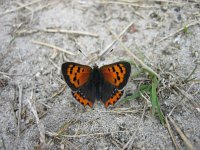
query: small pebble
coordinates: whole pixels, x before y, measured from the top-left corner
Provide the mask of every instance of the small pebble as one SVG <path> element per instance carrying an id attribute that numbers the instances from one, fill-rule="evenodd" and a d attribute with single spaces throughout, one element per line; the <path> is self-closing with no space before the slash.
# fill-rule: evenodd
<path id="1" fill-rule="evenodd" d="M 37 72 L 35 76 L 38 78 L 39 76 L 40 78 L 41 73 L 39 72 Z"/>

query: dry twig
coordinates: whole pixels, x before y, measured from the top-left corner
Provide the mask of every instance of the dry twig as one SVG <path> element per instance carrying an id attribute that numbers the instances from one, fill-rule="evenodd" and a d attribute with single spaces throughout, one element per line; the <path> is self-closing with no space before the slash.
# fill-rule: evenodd
<path id="1" fill-rule="evenodd" d="M 72 30 L 58 29 L 42 29 L 44 30 L 39 30 L 43 32 L 54 33 L 63 33 L 72 34 L 81 35 L 85 35 L 89 36 L 98 37 L 99 35 L 95 33 L 92 33 L 84 31 L 78 31 Z"/>
<path id="2" fill-rule="evenodd" d="M 88 136 L 90 136 L 105 135 L 117 133 L 122 133 L 131 132 L 135 131 L 135 129 L 133 130 L 120 131 L 106 132 L 93 133 L 89 134 L 82 134 L 76 135 L 78 134 L 72 135 L 61 135 L 62 137 L 73 138 L 90 137 Z"/>
<path id="3" fill-rule="evenodd" d="M 165 117 L 165 119 L 168 131 L 171 137 L 173 143 L 174 143 L 176 150 L 180 150 L 180 149 L 175 139 L 173 134 L 169 123 L 167 117 Z"/>
<path id="4" fill-rule="evenodd" d="M 115 39 L 112 43 L 107 46 L 99 55 L 99 57 L 103 56 L 107 51 L 111 49 L 111 48 L 117 41 L 117 39 Z M 124 30 L 120 33 L 118 37 L 121 38 L 124 33 L 134 24 L 134 21 L 132 22 L 127 26 L 126 25 L 126 29 L 125 27 Z"/>
<path id="5" fill-rule="evenodd" d="M 71 52 L 56 46 L 46 43 L 39 41 L 32 41 L 32 43 L 37 44 L 48 47 L 61 51 L 66 53 L 70 55 L 75 55 L 75 54 Z"/>
<path id="6" fill-rule="evenodd" d="M 190 100 L 190 101 L 193 106 L 193 108 L 194 106 L 199 113 L 199 111 L 200 107 L 198 103 L 194 101 L 194 97 L 183 90 L 176 86 L 173 86 L 175 90 L 182 94 L 184 96 L 189 100 Z"/>
<path id="7" fill-rule="evenodd" d="M 117 1 L 112 1 L 110 0 L 108 1 L 96 1 L 96 3 L 107 4 L 114 4 L 125 5 L 129 5 L 134 7 L 147 8 L 156 8 L 156 6 L 148 6 L 139 4 L 135 4 L 132 2 Z"/>
<path id="8" fill-rule="evenodd" d="M 43 0 L 35 0 L 37 1 L 33 1 L 29 3 L 28 3 L 16 8 L 6 11 L 0 14 L 0 16 L 13 12 L 17 11 L 28 6 L 32 5 L 41 1 Z"/>
<path id="9" fill-rule="evenodd" d="M 129 52 L 127 53 L 131 55 L 129 56 L 132 56 L 134 60 L 136 60 L 144 69 L 149 71 L 151 73 L 159 78 L 160 78 L 158 74 L 155 72 L 142 61 L 131 52 L 130 49 L 129 49 L 124 45 L 116 34 L 110 30 L 110 31 L 119 42 L 126 52 Z"/>
<path id="10" fill-rule="evenodd" d="M 18 137 L 20 137 L 21 127 L 21 117 L 22 103 L 22 85 L 20 84 L 18 85 L 19 93 L 19 105 L 18 118 Z"/>
<path id="11" fill-rule="evenodd" d="M 80 35 L 89 36 L 98 37 L 99 35 L 95 33 L 92 33 L 84 31 L 67 30 L 65 30 L 67 29 L 34 29 L 30 30 L 22 30 L 15 33 L 19 36 L 20 35 L 22 35 L 31 34 L 39 32 L 54 33 L 70 34 L 76 35 Z"/>
<path id="12" fill-rule="evenodd" d="M 169 35 L 165 37 L 158 41 L 159 42 L 161 42 L 173 36 L 182 31 L 186 28 L 190 28 L 188 27 L 193 26 L 197 24 L 200 24 L 200 22 L 196 21 L 194 22 L 193 22 L 179 29 L 173 33 L 172 33 Z"/>
<path id="13" fill-rule="evenodd" d="M 185 143 L 188 148 L 188 149 L 193 150 L 194 149 L 192 144 L 189 140 L 184 134 L 181 130 L 177 125 L 173 119 L 169 116 L 168 117 L 170 121 L 173 125 L 180 136 Z"/>
<path id="14" fill-rule="evenodd" d="M 34 93 L 33 89 L 30 97 L 31 98 L 29 99 L 31 100 L 28 99 L 27 100 L 27 101 L 30 107 L 31 111 L 33 114 L 35 118 L 37 126 L 38 126 L 38 128 L 40 135 L 40 140 L 42 144 L 46 145 L 45 138 L 45 132 L 44 125 L 41 123 L 37 113 L 35 105 L 34 105 L 30 102 L 32 101 L 29 101 L 32 100 L 33 100 L 33 91 Z"/>

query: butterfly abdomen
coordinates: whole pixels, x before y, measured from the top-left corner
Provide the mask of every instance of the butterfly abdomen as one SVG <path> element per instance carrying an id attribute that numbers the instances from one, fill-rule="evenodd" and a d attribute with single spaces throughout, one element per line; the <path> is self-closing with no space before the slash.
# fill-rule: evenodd
<path id="1" fill-rule="evenodd" d="M 95 93 L 97 101 L 98 100 L 100 100 L 100 94 L 101 88 L 100 90 L 101 86 L 102 83 L 100 82 L 103 82 L 103 77 L 100 72 L 98 66 L 94 66 L 91 77 L 92 78 L 91 81 L 93 84 L 95 88 Z"/>

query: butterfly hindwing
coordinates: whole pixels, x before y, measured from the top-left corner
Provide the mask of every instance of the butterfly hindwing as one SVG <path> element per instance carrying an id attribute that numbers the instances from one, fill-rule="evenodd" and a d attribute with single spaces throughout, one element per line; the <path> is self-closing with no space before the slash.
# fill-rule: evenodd
<path id="1" fill-rule="evenodd" d="M 113 85 L 108 82 L 104 82 L 102 86 L 101 93 L 101 100 L 104 104 L 104 105 L 106 108 L 110 105 L 114 105 L 121 97 L 123 94 L 123 90 L 121 91 L 119 90 Z"/>
<path id="2" fill-rule="evenodd" d="M 92 68 L 88 66 L 79 64 L 77 63 L 69 62 L 65 62 L 67 63 L 62 64 L 62 73 L 65 80 L 69 87 L 74 91 L 75 91 L 86 83 L 89 79 L 91 74 Z"/>
<path id="3" fill-rule="evenodd" d="M 77 91 L 75 92 L 72 91 L 72 95 L 73 95 L 75 99 L 83 105 L 85 106 L 88 105 L 91 107 L 93 106 L 93 102 L 90 100 L 86 98 L 85 97 L 85 96 L 78 92 Z"/>
<path id="4" fill-rule="evenodd" d="M 114 92 L 110 98 L 104 103 L 104 105 L 106 108 L 110 105 L 114 105 L 121 97 L 122 96 L 124 91 L 123 90 L 121 91 L 118 90 L 114 91 Z"/>
<path id="5" fill-rule="evenodd" d="M 103 66 L 100 68 L 100 72 L 101 72 L 104 78 L 104 80 L 115 86 L 118 89 L 122 89 L 127 83 L 128 79 L 130 75 L 131 69 L 130 63 L 124 61 L 120 61 L 122 62 L 119 62 Z"/>

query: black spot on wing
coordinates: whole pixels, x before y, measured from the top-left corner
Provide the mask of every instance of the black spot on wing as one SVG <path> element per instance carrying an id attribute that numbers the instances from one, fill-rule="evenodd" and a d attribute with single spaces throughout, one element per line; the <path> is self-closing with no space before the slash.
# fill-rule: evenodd
<path id="1" fill-rule="evenodd" d="M 80 83 L 79 78 L 77 81 L 78 86 Z"/>
<path id="2" fill-rule="evenodd" d="M 117 65 L 119 68 L 121 73 L 123 73 L 123 71 L 122 67 L 118 64 Z"/>
<path id="3" fill-rule="evenodd" d="M 77 80 L 76 75 L 73 79 L 73 81 L 76 81 Z"/>
<path id="4" fill-rule="evenodd" d="M 120 80 L 120 78 L 121 77 L 117 76 L 117 80 Z"/>
<path id="5" fill-rule="evenodd" d="M 74 67 L 75 67 L 74 63 L 70 69 L 70 73 L 71 75 Z"/>
<path id="6" fill-rule="evenodd" d="M 78 67 L 77 72 L 80 73 L 80 69 L 82 68 Z"/>
<path id="7" fill-rule="evenodd" d="M 116 72 L 117 78 L 117 80 L 120 80 L 120 77 L 118 72 Z"/>
<path id="8" fill-rule="evenodd" d="M 113 72 L 115 72 L 115 69 L 113 65 L 112 68 Z"/>

